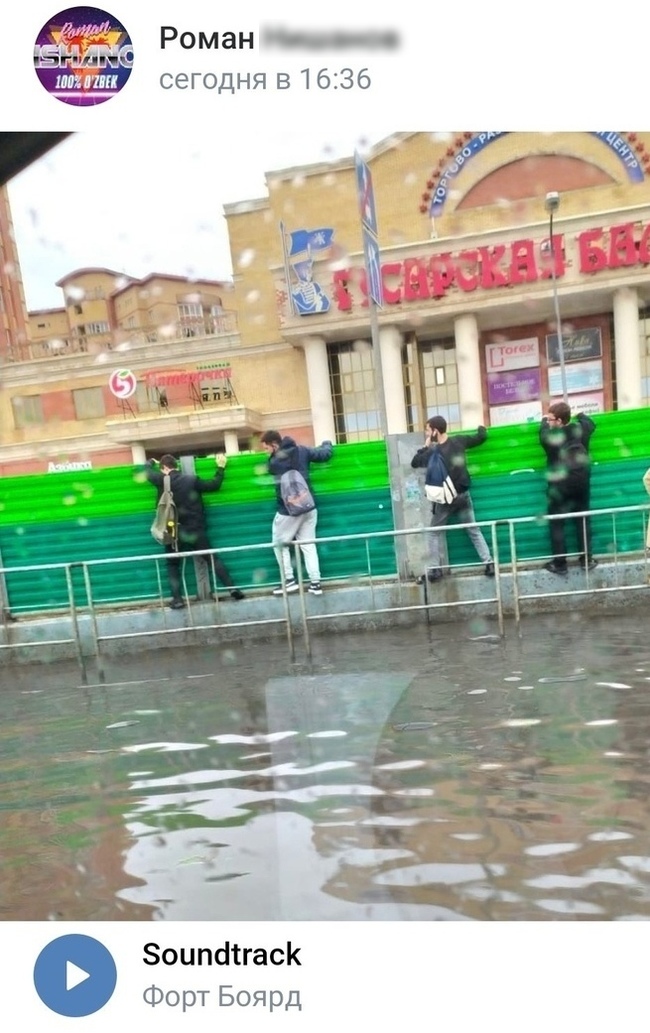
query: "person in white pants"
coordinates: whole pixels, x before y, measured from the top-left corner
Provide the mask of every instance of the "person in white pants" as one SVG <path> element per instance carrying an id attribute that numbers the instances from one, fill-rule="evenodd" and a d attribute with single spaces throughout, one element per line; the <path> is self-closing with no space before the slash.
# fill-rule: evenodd
<path id="1" fill-rule="evenodd" d="M 262 434 L 261 443 L 269 457 L 269 471 L 275 479 L 277 508 L 272 527 L 272 543 L 281 574 L 281 585 L 273 590 L 273 594 L 280 595 L 297 591 L 299 587 L 293 568 L 289 543 L 298 540 L 309 580 L 308 593 L 315 595 L 322 595 L 321 576 L 317 547 L 312 540 L 316 537 L 318 512 L 309 481 L 309 467 L 311 462 L 327 462 L 332 456 L 333 448 L 332 443 L 327 441 L 316 447 L 298 445 L 293 438 L 281 435 L 278 431 L 270 430 Z M 289 512 L 280 483 L 283 474 L 293 470 L 303 477 L 310 501 L 308 510 L 295 515 Z"/>

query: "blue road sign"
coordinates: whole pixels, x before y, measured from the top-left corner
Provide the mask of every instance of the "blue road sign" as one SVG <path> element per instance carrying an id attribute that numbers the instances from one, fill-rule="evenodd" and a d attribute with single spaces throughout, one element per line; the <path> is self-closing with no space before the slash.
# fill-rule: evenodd
<path id="1" fill-rule="evenodd" d="M 42 1002 L 52 1011 L 68 1017 L 82 1017 L 95 1013 L 108 1002 L 116 986 L 117 972 L 113 957 L 105 946 L 94 938 L 79 934 L 68 934 L 52 940 L 42 949 L 35 963 L 33 978 L 36 991 Z"/>
<path id="2" fill-rule="evenodd" d="M 360 213 L 363 227 L 367 229 L 374 235 L 378 234 L 374 192 L 370 167 L 355 152 L 355 165 Z"/>
<path id="3" fill-rule="evenodd" d="M 368 294 L 378 307 L 383 305 L 383 296 L 380 257 L 380 251 L 377 238 L 364 227 L 362 231 L 363 235 L 364 256 L 367 278 Z"/>

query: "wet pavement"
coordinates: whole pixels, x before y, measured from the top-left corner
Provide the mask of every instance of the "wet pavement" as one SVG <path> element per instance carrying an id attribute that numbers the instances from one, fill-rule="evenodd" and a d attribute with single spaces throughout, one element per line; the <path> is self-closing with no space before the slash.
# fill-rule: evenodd
<path id="1" fill-rule="evenodd" d="M 6 920 L 215 920 L 531 920 L 646 919 L 650 917 L 650 648 L 641 611 L 617 618 L 537 617 L 500 639 L 485 620 L 313 638 L 313 661 L 290 663 L 286 643 L 251 640 L 244 645 L 168 650 L 109 663 L 106 682 L 82 686 L 74 664 L 3 667 L 0 677 L 3 717 L 0 733 L 0 917 Z"/>

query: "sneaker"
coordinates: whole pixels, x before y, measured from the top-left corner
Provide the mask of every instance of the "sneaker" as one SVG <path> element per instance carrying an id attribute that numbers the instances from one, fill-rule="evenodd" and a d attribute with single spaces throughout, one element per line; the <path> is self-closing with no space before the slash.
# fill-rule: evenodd
<path id="1" fill-rule="evenodd" d="M 322 595 L 322 588 L 320 582 L 311 581 L 308 587 L 308 593 L 315 595 Z"/>
<path id="2" fill-rule="evenodd" d="M 552 560 L 544 565 L 544 569 L 554 574 L 564 576 L 568 575 L 568 569 L 566 565 L 559 565 Z"/>
<path id="3" fill-rule="evenodd" d="M 169 604 L 169 608 L 176 610 L 185 608 L 186 604 L 183 598 L 173 598 Z"/>
<path id="4" fill-rule="evenodd" d="M 279 586 L 273 590 L 273 595 L 282 596 L 286 590 L 287 595 L 288 594 L 299 590 L 299 583 L 294 579 L 289 579 L 284 584 Z"/>
<path id="5" fill-rule="evenodd" d="M 578 561 L 578 565 L 581 569 L 592 570 L 598 565 L 598 561 L 592 557 L 586 560 L 584 556 L 581 556 Z"/>
<path id="6" fill-rule="evenodd" d="M 234 600 L 241 600 L 245 599 L 245 594 L 241 590 L 237 589 L 233 589 L 230 593 L 230 597 Z"/>
<path id="7" fill-rule="evenodd" d="M 486 564 L 484 571 L 485 576 L 491 578 L 495 576 L 495 572 L 494 563 L 491 561 Z"/>

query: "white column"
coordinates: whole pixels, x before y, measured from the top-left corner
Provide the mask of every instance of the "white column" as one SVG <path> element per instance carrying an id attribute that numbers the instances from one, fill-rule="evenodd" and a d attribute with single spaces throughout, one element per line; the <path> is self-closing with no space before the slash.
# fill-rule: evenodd
<path id="1" fill-rule="evenodd" d="M 402 361 L 402 336 L 394 326 L 380 327 L 379 334 L 379 345 L 381 353 L 384 393 L 387 422 L 387 430 L 389 434 L 399 434 L 407 432 L 407 419 L 404 392 Z"/>
<path id="2" fill-rule="evenodd" d="M 224 431 L 224 446 L 226 455 L 233 455 L 238 454 L 240 450 L 239 445 L 238 436 L 235 431 Z"/>
<path id="3" fill-rule="evenodd" d="M 642 405 L 641 390 L 641 361 L 639 331 L 639 303 L 636 289 L 628 287 L 621 287 L 614 293 L 613 308 L 617 390 L 617 406 L 619 410 L 638 408 Z"/>
<path id="4" fill-rule="evenodd" d="M 305 353 L 307 377 L 313 428 L 314 439 L 317 444 L 325 440 L 335 441 L 336 435 L 328 362 L 326 342 L 322 337 L 308 337 L 301 342 Z"/>
<path id="5" fill-rule="evenodd" d="M 484 422 L 484 415 L 479 352 L 479 332 L 476 317 L 472 314 L 466 314 L 456 318 L 454 322 L 461 428 L 473 429 Z"/>
<path id="6" fill-rule="evenodd" d="M 133 443 L 131 446 L 133 465 L 144 465 L 146 461 L 146 452 L 144 446 L 140 443 Z"/>

